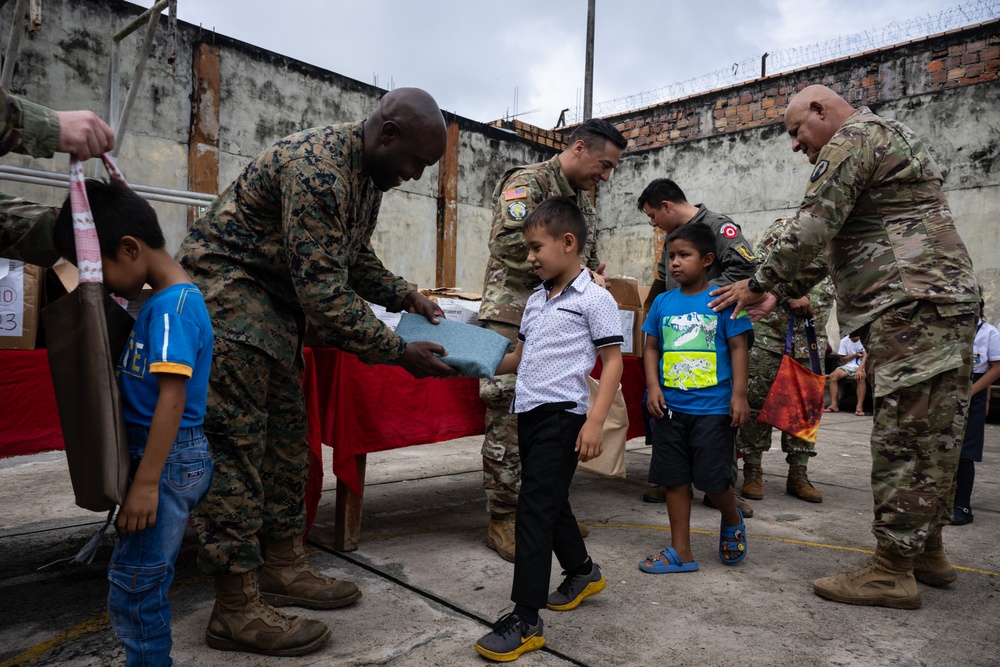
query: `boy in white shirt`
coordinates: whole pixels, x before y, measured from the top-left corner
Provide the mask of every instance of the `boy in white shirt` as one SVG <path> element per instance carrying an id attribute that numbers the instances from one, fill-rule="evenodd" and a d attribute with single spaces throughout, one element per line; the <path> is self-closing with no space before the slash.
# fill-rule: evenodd
<path id="1" fill-rule="evenodd" d="M 867 388 L 866 383 L 865 365 L 867 353 L 859 335 L 853 333 L 841 339 L 838 352 L 842 365 L 833 371 L 829 377 L 831 403 L 823 411 L 828 413 L 839 412 L 839 393 L 838 382 L 842 379 L 852 379 L 856 381 L 856 393 L 857 399 L 855 416 L 865 416 L 864 403 Z"/>
<path id="2" fill-rule="evenodd" d="M 522 228 L 529 262 L 543 283 L 527 301 L 515 350 L 504 357 L 495 374 L 517 373 L 511 412 L 518 414 L 518 441 L 523 471 L 515 521 L 515 567 L 511 598 L 515 605 L 513 612 L 502 616 L 476 644 L 476 651 L 488 659 L 507 662 L 545 645 L 539 608 L 566 611 L 576 608 L 584 598 L 602 591 L 606 583 L 598 565 L 590 559 L 568 500 L 570 484 L 577 464 L 601 455 L 604 422 L 619 385 L 623 365 L 620 348 L 624 339 L 617 304 L 608 291 L 594 284 L 588 271 L 580 266 L 580 255 L 586 244 L 587 226 L 580 209 L 569 199 L 554 197 L 543 202 L 528 215 Z M 587 379 L 599 352 L 603 366 L 600 388 L 588 416 L 589 390 Z M 565 579 L 552 594 L 548 592 L 553 551 L 564 571 Z"/>

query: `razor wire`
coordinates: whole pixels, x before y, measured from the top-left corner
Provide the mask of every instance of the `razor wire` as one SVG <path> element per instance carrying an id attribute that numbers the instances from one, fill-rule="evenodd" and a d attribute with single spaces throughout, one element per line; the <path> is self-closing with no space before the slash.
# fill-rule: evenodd
<path id="1" fill-rule="evenodd" d="M 762 72 L 762 59 L 766 76 L 861 53 L 868 51 L 994 19 L 1000 16 L 1000 0 L 975 0 L 937 12 L 902 21 L 809 45 L 788 48 L 751 56 L 730 66 L 687 80 L 597 103 L 594 116 L 605 116 L 628 111 L 758 78 Z M 578 107 L 572 118 L 566 118 L 569 123 L 580 122 L 581 114 Z"/>

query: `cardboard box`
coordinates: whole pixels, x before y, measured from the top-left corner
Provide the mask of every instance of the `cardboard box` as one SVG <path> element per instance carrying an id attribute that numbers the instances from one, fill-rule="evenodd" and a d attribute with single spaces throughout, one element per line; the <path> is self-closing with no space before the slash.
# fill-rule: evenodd
<path id="1" fill-rule="evenodd" d="M 28 350 L 35 349 L 38 337 L 40 312 L 42 304 L 45 269 L 41 267 L 14 260 L 0 259 L 0 349 L 19 350 Z"/>
<path id="2" fill-rule="evenodd" d="M 459 291 L 459 288 L 446 287 L 420 290 L 422 294 L 438 304 L 448 319 L 475 326 L 480 326 L 479 315 L 482 295 L 475 293 L 466 293 Z"/>
<path id="3" fill-rule="evenodd" d="M 624 342 L 622 349 L 623 356 L 642 356 L 644 345 L 642 326 L 642 303 L 639 293 L 637 279 L 628 277 L 617 276 L 606 279 L 606 286 L 618 304 L 622 323 Z"/>

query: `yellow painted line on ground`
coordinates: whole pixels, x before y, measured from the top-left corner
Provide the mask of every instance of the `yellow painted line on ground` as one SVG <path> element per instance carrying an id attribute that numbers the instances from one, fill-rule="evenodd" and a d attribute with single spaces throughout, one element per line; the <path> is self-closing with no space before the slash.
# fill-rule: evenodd
<path id="1" fill-rule="evenodd" d="M 867 549 L 822 543 L 793 539 L 754 534 L 753 540 L 759 539 L 785 543 L 789 544 L 834 550 L 854 552 L 867 555 L 872 555 L 874 551 Z M 588 523 L 592 527 L 601 527 L 639 529 L 669 532 L 669 526 L 620 523 Z M 986 570 L 956 565 L 953 564 L 954 569 L 974 573 L 1000 577 L 1000 572 Z M 691 534 L 712 535 L 718 534 L 718 531 L 710 531 L 698 529 L 690 529 Z"/>
<path id="2" fill-rule="evenodd" d="M 13 667 L 27 665 L 42 658 L 48 653 L 59 646 L 70 642 L 82 636 L 103 630 L 110 623 L 108 613 L 105 611 L 82 622 L 46 641 L 32 647 L 11 659 L 0 663 L 0 667 Z M 211 579 L 207 574 L 188 579 L 181 583 L 171 587 L 171 591 L 179 590 L 198 583 L 202 583 Z"/>
<path id="3" fill-rule="evenodd" d="M 102 630 L 109 622 L 109 615 L 105 612 L 82 622 L 62 633 L 25 651 L 19 655 L 7 661 L 0 663 L 0 667 L 13 667 L 17 665 L 26 665 L 39 659 L 52 650 L 62 644 L 67 643 L 81 636 Z"/>

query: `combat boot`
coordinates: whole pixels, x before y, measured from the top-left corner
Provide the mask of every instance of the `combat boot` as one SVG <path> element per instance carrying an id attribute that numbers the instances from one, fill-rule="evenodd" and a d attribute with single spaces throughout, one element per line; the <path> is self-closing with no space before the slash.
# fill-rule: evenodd
<path id="1" fill-rule="evenodd" d="M 805 465 L 790 465 L 786 485 L 786 493 L 797 497 L 808 502 L 817 503 L 821 503 L 823 499 L 822 493 L 811 484 L 807 476 L 807 469 Z"/>
<path id="2" fill-rule="evenodd" d="M 269 538 L 261 536 L 261 547 L 264 563 L 258 572 L 261 596 L 266 602 L 275 607 L 296 606 L 314 609 L 331 609 L 346 606 L 356 601 L 362 594 L 354 583 L 327 576 L 315 570 L 306 558 L 301 536 L 279 539 Z"/>
<path id="3" fill-rule="evenodd" d="M 515 552 L 515 513 L 509 513 L 491 518 L 487 530 L 487 546 L 497 552 L 500 557 L 509 562 L 514 562 Z"/>
<path id="4" fill-rule="evenodd" d="M 760 464 L 755 464 L 744 461 L 743 472 L 743 476 L 744 480 L 740 495 L 745 498 L 756 500 L 763 500 L 763 489 L 762 468 Z"/>
<path id="5" fill-rule="evenodd" d="M 330 629 L 322 622 L 283 614 L 266 603 L 260 597 L 256 572 L 219 576 L 215 578 L 216 600 L 206 633 L 206 642 L 210 647 L 218 650 L 239 651 L 284 657 L 306 655 L 322 647 L 330 637 Z"/>
<path id="6" fill-rule="evenodd" d="M 832 577 L 818 579 L 813 582 L 815 595 L 845 604 L 889 607 L 900 609 L 916 609 L 920 607 L 921 600 L 913 572 L 913 557 L 904 557 L 879 546 L 866 565 L 857 570 Z"/>
<path id="7" fill-rule="evenodd" d="M 936 531 L 928 536 L 924 544 L 923 551 L 913 559 L 913 576 L 920 582 L 937 587 L 941 587 L 951 583 L 957 579 L 957 573 L 948 560 L 946 552 L 943 546 L 942 530 L 940 526 Z"/>

